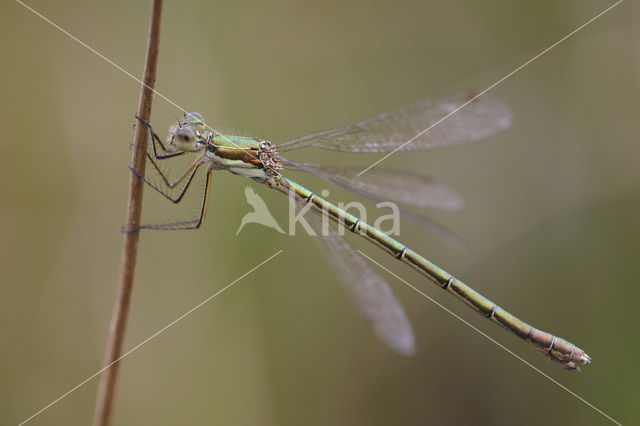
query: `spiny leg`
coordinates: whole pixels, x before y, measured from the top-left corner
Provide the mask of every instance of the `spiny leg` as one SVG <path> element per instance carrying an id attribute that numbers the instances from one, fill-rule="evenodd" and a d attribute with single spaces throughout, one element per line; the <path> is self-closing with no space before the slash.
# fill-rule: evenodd
<path id="1" fill-rule="evenodd" d="M 200 210 L 198 217 L 193 219 L 182 221 L 160 224 L 142 225 L 138 229 L 172 230 L 179 230 L 198 229 L 202 224 L 207 210 L 209 197 L 209 193 L 213 169 L 210 166 L 207 172 Z"/>
<path id="2" fill-rule="evenodd" d="M 135 114 L 135 118 L 148 127 L 150 132 L 154 154 L 153 156 L 147 152 L 147 157 L 160 177 L 168 188 L 172 189 L 181 182 L 189 175 L 189 180 L 177 198 L 173 198 L 169 194 L 147 179 L 140 173 L 129 165 L 128 168 L 138 177 L 144 180 L 150 186 L 168 199 L 175 203 L 179 202 L 182 198 L 195 174 L 195 169 L 202 157 L 195 159 L 188 168 L 172 182 L 155 160 L 161 160 L 174 157 L 185 154 L 185 151 L 175 152 L 168 152 L 167 148 L 155 131 L 150 123 Z M 158 154 L 156 140 L 160 147 L 166 154 Z"/>
<path id="3" fill-rule="evenodd" d="M 183 173 L 179 176 L 172 182 L 170 182 L 167 176 L 163 172 L 158 165 L 149 154 L 146 155 L 151 163 L 166 185 L 171 189 L 172 189 L 182 182 L 189 175 L 193 176 L 193 172 L 194 168 L 198 166 L 202 162 L 204 155 L 202 155 L 197 158 L 185 169 Z"/>
<path id="4" fill-rule="evenodd" d="M 198 217 L 193 219 L 182 221 L 159 224 L 152 224 L 144 225 L 131 229 L 123 229 L 122 232 L 131 232 L 143 229 L 166 230 L 178 230 L 197 229 L 202 225 L 208 206 L 209 192 L 211 184 L 212 172 L 213 168 L 209 166 L 206 177 L 204 191 L 203 189 L 202 201 Z M 188 186 L 191 182 L 192 177 L 202 164 L 202 162 L 196 166 L 187 185 Z M 180 200 L 185 191 L 184 189 L 179 198 Z"/>
<path id="5" fill-rule="evenodd" d="M 160 175 L 167 186 L 171 189 L 184 180 L 188 175 L 188 180 L 176 198 L 171 197 L 167 192 L 150 181 L 144 176 L 137 171 L 128 163 L 127 166 L 138 178 L 142 179 L 145 183 L 171 201 L 176 204 L 180 202 L 191 184 L 196 173 L 199 167 L 203 164 L 199 156 L 176 181 L 172 183 L 168 182 L 167 178 L 163 175 L 154 161 L 149 156 L 149 159 Z"/>
<path id="6" fill-rule="evenodd" d="M 136 115 L 137 119 L 148 127 L 151 135 L 154 155 L 147 153 L 147 157 L 156 171 L 169 189 L 174 188 L 188 177 L 187 181 L 180 193 L 176 198 L 171 197 L 167 192 L 150 181 L 144 176 L 128 164 L 128 168 L 139 178 L 155 190 L 174 203 L 178 203 L 182 200 L 193 180 L 198 170 L 203 163 L 202 161 L 203 155 L 196 158 L 184 172 L 172 182 L 161 169 L 155 160 L 161 160 L 178 156 L 186 152 L 169 152 L 166 147 L 149 122 Z M 132 229 L 123 229 L 122 232 L 130 232 L 141 229 L 160 229 L 164 230 L 191 229 L 196 229 L 200 227 L 204 219 L 208 203 L 209 191 L 211 179 L 212 168 L 210 166 L 207 172 L 206 180 L 199 217 L 195 219 L 159 224 L 142 225 Z M 165 153 L 166 154 L 158 154 L 156 142 Z"/>
<path id="7" fill-rule="evenodd" d="M 156 162 L 155 160 L 161 160 L 171 158 L 185 154 L 185 151 L 175 152 L 168 152 L 163 142 L 155 132 L 151 124 L 145 120 L 136 115 L 136 119 L 137 119 L 148 127 L 151 135 L 153 149 L 154 153 L 153 158 L 150 153 L 147 153 L 147 157 L 154 167 L 154 168 L 166 185 L 171 188 L 180 183 L 194 166 L 197 160 L 192 163 L 191 165 L 175 182 L 171 183 L 169 178 Z M 176 201 L 167 194 L 161 189 L 146 179 L 142 177 L 142 174 L 137 171 L 132 169 L 130 165 L 128 165 L 129 169 L 137 176 L 142 179 L 153 188 L 175 203 Z M 156 143 L 156 140 L 160 147 L 166 154 L 158 154 Z"/>
<path id="8" fill-rule="evenodd" d="M 184 154 L 185 152 L 182 151 L 178 152 L 173 152 L 168 150 L 165 145 L 160 138 L 155 132 L 151 124 L 137 115 L 134 117 L 144 124 L 149 128 L 151 136 L 155 159 L 160 160 L 171 158 Z M 160 146 L 164 154 L 158 154 L 157 150 L 156 141 Z"/>

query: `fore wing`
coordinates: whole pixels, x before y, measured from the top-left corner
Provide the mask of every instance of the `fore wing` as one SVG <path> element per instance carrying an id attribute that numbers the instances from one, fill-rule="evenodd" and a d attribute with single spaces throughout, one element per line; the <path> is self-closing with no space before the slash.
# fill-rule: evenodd
<path id="1" fill-rule="evenodd" d="M 485 94 L 476 98 L 478 91 L 465 90 L 438 97 L 429 98 L 407 106 L 372 117 L 352 125 L 318 132 L 281 143 L 278 147 L 281 152 L 308 146 L 351 152 L 388 152 L 398 150 L 406 151 L 420 149 L 426 149 L 478 140 L 495 133 L 509 126 L 511 119 L 510 109 L 505 103 L 493 95 Z"/>

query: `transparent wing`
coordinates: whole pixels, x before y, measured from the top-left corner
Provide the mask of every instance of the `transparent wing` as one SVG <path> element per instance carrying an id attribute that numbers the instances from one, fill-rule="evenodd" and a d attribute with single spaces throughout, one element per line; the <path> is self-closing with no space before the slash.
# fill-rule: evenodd
<path id="1" fill-rule="evenodd" d="M 352 152 L 388 152 L 398 149 L 404 151 L 433 148 L 448 145 L 469 142 L 484 138 L 509 126 L 511 119 L 511 112 L 506 104 L 493 95 L 486 94 L 474 99 L 478 92 L 471 90 L 465 90 L 442 96 L 431 98 L 388 112 L 372 117 L 352 125 L 318 132 L 279 144 L 279 150 L 283 152 L 308 146 L 313 146 L 328 149 Z M 408 141 L 415 137 L 413 141 L 403 146 Z"/>
<path id="2" fill-rule="evenodd" d="M 337 235 L 336 231 L 331 229 L 323 235 L 322 231 L 321 216 L 316 213 L 304 216 L 308 221 L 318 236 L 317 240 L 333 268 L 360 314 L 373 330 L 375 334 L 397 353 L 407 356 L 412 355 L 415 351 L 415 338 L 410 324 L 403 308 L 385 280 L 379 276 L 365 260 L 348 242 L 345 238 Z"/>
<path id="3" fill-rule="evenodd" d="M 435 183 L 431 191 L 428 186 L 421 188 L 417 183 L 421 178 L 430 182 L 437 182 L 436 180 L 424 175 L 414 175 L 398 172 L 399 176 L 393 183 L 388 183 L 382 179 L 385 175 L 396 174 L 396 171 L 373 169 L 360 177 L 355 176 L 359 169 L 331 167 L 305 163 L 300 163 L 286 159 L 282 159 L 286 164 L 330 182 L 362 198 L 375 203 L 391 200 L 410 204 L 451 210 L 461 208 L 463 204 L 463 198 L 443 183 L 439 182 L 442 186 Z M 422 214 L 398 206 L 401 218 L 412 221 L 421 228 L 426 229 L 455 247 L 461 249 L 466 247 L 466 242 L 449 230 Z M 402 176 L 412 176 L 410 187 L 402 188 Z M 333 169 L 338 169 L 339 175 L 331 175 Z M 351 180 L 355 180 L 356 184 L 352 184 Z M 421 202 L 415 198 L 422 198 Z"/>
<path id="4" fill-rule="evenodd" d="M 460 210 L 464 205 L 464 199 L 452 188 L 443 182 L 425 174 L 405 172 L 398 170 L 393 170 L 378 168 L 370 169 L 366 174 L 358 175 L 362 168 L 348 167 L 338 167 L 306 163 L 301 163 L 285 160 L 285 163 L 312 174 L 352 192 L 356 193 L 365 192 L 383 199 L 416 206 L 423 208 L 434 208 L 444 210 Z"/>

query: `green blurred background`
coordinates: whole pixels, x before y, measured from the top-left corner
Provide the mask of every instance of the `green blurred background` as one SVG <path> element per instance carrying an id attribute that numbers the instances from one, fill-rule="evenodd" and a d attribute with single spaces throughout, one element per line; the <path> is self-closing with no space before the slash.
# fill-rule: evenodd
<path id="1" fill-rule="evenodd" d="M 395 355 L 374 336 L 358 316 L 312 238 L 290 237 L 250 224 L 235 238 L 240 219 L 249 209 L 242 190 L 250 182 L 223 172 L 214 177 L 213 199 L 204 228 L 197 232 L 143 232 L 126 345 L 129 349 L 278 250 L 285 252 L 129 356 L 121 367 L 115 425 L 221 424 L 226 425 L 609 424 L 607 419 L 394 278 L 385 275 L 408 312 L 417 335 L 418 355 L 408 359 Z M 464 211 L 430 215 L 469 242 L 462 251 L 405 222 L 401 240 L 530 323 L 576 342 L 594 358 L 581 373 L 563 371 L 521 341 L 477 315 L 415 273 L 374 248 L 355 242 L 361 249 L 623 424 L 638 422 L 638 363 L 640 191 L 638 6 L 628 0 L 492 90 L 512 106 L 515 121 L 510 129 L 478 143 L 421 153 L 392 155 L 383 165 L 425 171 L 450 183 L 466 197 Z M 119 269 L 133 121 L 140 85 L 17 3 L 4 2 L 0 19 L 2 58 L 0 244 L 0 424 L 16 424 L 100 369 Z M 613 3 L 604 1 L 528 2 L 493 0 L 436 2 L 325 1 L 321 2 L 165 2 L 157 90 L 179 104 L 203 113 L 211 126 L 278 141 L 327 127 L 345 124 L 419 99 L 469 87 L 487 87 Z M 141 75 L 148 28 L 149 2 L 32 1 L 28 4 L 135 75 Z M 94 379 L 34 419 L 31 424 L 90 424 L 98 381 Z M 328 163 L 366 166 L 379 157 L 307 150 L 294 158 Z M 181 111 L 156 96 L 151 119 L 162 133 Z M 286 222 L 287 203 L 283 196 L 254 184 L 282 225 Z M 176 209 L 146 191 L 146 218 L 176 216 Z M 333 188 L 330 200 L 350 200 L 348 195 Z M 320 181 L 301 178 L 312 189 L 326 188 Z"/>

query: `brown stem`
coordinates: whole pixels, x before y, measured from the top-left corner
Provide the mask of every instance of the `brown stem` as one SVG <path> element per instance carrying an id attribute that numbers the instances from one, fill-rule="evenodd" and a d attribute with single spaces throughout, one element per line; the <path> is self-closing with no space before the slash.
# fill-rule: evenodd
<path id="1" fill-rule="evenodd" d="M 139 238 L 139 230 L 124 233 L 119 282 L 109 332 L 104 362 L 104 366 L 111 366 L 102 373 L 95 408 L 93 426 L 106 426 L 110 424 L 113 408 L 119 364 L 119 360 L 121 356 L 133 285 L 137 255 L 137 249 Z M 157 60 L 159 51 L 159 42 L 162 7 L 162 0 L 152 0 L 151 19 L 143 80 L 139 101 L 138 116 L 149 122 L 156 77 Z M 129 184 L 129 192 L 125 225 L 125 229 L 134 229 L 140 224 L 144 182 L 131 172 Z M 148 136 L 148 127 L 138 123 L 135 127 L 135 139 L 131 163 L 132 167 L 144 175 Z"/>

